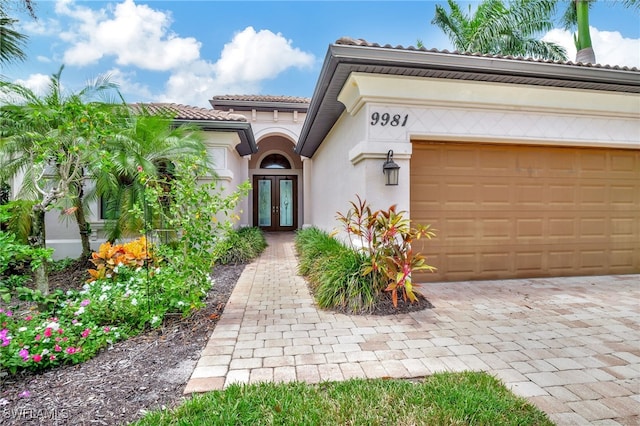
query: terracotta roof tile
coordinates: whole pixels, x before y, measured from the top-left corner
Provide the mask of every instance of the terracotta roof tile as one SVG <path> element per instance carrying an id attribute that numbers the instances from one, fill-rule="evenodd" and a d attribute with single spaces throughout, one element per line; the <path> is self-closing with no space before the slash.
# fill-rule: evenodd
<path id="1" fill-rule="evenodd" d="M 284 96 L 262 95 L 218 95 L 212 97 L 212 100 L 225 101 L 233 101 L 256 102 L 271 102 L 278 103 L 276 102 L 289 103 L 310 103 L 311 99 L 304 97 Z"/>
<path id="2" fill-rule="evenodd" d="M 172 103 L 136 103 L 129 105 L 135 110 L 140 110 L 144 108 L 151 113 L 164 114 L 172 115 L 174 119 L 182 120 L 225 121 L 247 121 L 244 116 L 223 111 Z"/>
<path id="3" fill-rule="evenodd" d="M 505 59 L 530 62 L 547 63 L 585 67 L 630 71 L 640 71 L 637 67 L 633 67 L 614 65 L 607 65 L 583 63 L 578 63 L 570 61 L 556 61 L 526 57 L 505 55 L 507 56 L 467 52 L 452 51 L 435 49 L 419 48 L 412 46 L 404 47 L 400 45 L 394 47 L 389 44 L 383 45 L 369 42 L 363 39 L 355 39 L 348 37 L 342 37 L 334 43 L 338 45 L 345 45 L 371 47 L 400 50 L 429 52 L 454 55 L 484 57 L 499 59 Z"/>

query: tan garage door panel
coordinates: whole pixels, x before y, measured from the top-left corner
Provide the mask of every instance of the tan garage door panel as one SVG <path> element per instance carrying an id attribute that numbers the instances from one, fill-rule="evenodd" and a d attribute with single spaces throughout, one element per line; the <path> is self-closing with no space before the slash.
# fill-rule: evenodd
<path id="1" fill-rule="evenodd" d="M 417 247 L 428 255 L 430 263 L 439 268 L 437 274 L 419 275 L 420 280 L 457 280 L 640 272 L 640 150 L 577 148 L 414 142 L 411 163 L 411 218 L 415 223 L 430 224 L 437 230 L 437 238 Z"/>

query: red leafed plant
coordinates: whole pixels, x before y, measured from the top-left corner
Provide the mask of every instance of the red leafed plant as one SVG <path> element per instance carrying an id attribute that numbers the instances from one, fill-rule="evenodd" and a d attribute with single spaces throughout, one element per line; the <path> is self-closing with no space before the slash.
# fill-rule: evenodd
<path id="1" fill-rule="evenodd" d="M 405 217 L 406 211 L 397 212 L 395 204 L 386 210 L 373 211 L 366 201 L 357 196 L 357 202 L 350 202 L 351 207 L 346 214 L 338 213 L 337 218 L 342 223 L 352 245 L 354 249 L 365 252 L 368 256 L 369 265 L 364 268 L 363 275 L 372 275 L 372 279 L 380 284 L 380 288 L 391 293 L 393 303 L 397 308 L 398 293 L 400 293 L 405 301 L 415 302 L 417 298 L 415 294 L 417 285 L 412 282 L 411 272 L 423 270 L 436 271 L 435 267 L 428 265 L 424 255 L 414 252 L 411 245 L 413 241 L 423 237 L 430 239 L 436 235 L 429 225 L 412 227 L 410 220 Z"/>

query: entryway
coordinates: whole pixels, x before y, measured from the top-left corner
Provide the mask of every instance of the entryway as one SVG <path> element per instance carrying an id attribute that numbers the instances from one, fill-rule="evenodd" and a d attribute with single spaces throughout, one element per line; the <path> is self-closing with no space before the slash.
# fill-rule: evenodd
<path id="1" fill-rule="evenodd" d="M 253 223 L 265 231 L 275 232 L 284 231 L 292 231 L 297 229 L 298 204 L 297 199 L 297 176 L 293 175 L 254 175 L 253 182 Z"/>

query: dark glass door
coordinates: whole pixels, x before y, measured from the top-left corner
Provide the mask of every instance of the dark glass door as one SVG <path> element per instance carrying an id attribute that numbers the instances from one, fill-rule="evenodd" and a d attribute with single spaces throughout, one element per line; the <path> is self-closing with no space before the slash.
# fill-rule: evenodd
<path id="1" fill-rule="evenodd" d="M 289 231 L 297 229 L 297 176 L 254 176 L 253 189 L 253 207 L 254 225 L 259 227 L 266 231 Z"/>

